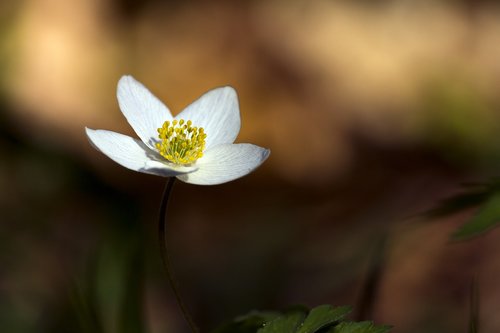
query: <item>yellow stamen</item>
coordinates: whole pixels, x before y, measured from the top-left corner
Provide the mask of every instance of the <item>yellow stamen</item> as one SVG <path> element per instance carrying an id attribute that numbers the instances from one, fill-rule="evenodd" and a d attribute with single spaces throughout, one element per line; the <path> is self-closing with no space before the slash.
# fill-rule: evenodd
<path id="1" fill-rule="evenodd" d="M 186 121 L 182 119 L 181 120 L 165 121 L 161 128 L 158 128 L 159 137 L 161 142 L 156 143 L 156 147 L 161 155 L 170 162 L 180 165 L 188 165 L 193 163 L 198 159 L 203 156 L 203 151 L 205 147 L 205 140 L 207 135 L 202 127 L 198 127 L 192 126 L 191 120 Z"/>

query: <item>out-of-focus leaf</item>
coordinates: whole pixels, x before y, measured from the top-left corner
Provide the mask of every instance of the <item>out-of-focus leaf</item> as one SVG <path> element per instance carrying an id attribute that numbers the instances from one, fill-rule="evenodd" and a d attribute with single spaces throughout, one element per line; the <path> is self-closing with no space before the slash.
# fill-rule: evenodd
<path id="1" fill-rule="evenodd" d="M 370 321 L 365 321 L 361 322 L 342 322 L 334 327 L 327 332 L 330 333 L 383 333 L 388 332 L 392 328 L 386 325 L 380 326 L 375 325 Z"/>
<path id="2" fill-rule="evenodd" d="M 334 308 L 330 305 L 321 305 L 311 310 L 300 328 L 297 333 L 313 333 L 324 327 L 325 327 L 343 319 L 348 314 L 352 311 L 351 307 L 347 306 L 338 307 Z"/>
<path id="3" fill-rule="evenodd" d="M 478 333 L 479 331 L 479 297 L 478 284 L 476 279 L 475 278 L 472 282 L 471 286 L 470 297 L 470 314 L 469 329 L 469 333 Z"/>
<path id="4" fill-rule="evenodd" d="M 495 178 L 486 183 L 472 184 L 464 185 L 465 191 L 457 195 L 444 200 L 434 208 L 422 214 L 430 218 L 444 216 L 456 213 L 462 210 L 477 206 L 479 207 L 477 213 L 455 232 L 453 233 L 452 238 L 455 240 L 464 240 L 478 235 L 496 226 L 500 221 L 500 179 Z"/>
<path id="5" fill-rule="evenodd" d="M 103 325 L 100 317 L 98 311 L 95 296 L 95 289 L 92 277 L 88 276 L 88 279 L 82 282 L 75 280 L 70 291 L 70 297 L 74 314 L 78 321 L 79 325 L 79 332 L 84 333 L 100 333 L 104 332 Z"/>
<path id="6" fill-rule="evenodd" d="M 500 221 L 500 193 L 496 193 L 489 197 L 486 201 L 479 209 L 477 213 L 467 222 L 456 231 L 451 237 L 456 240 L 461 240 L 475 236 L 484 232 L 498 225 Z"/>
<path id="7" fill-rule="evenodd" d="M 466 186 L 465 192 L 456 195 L 443 200 L 435 207 L 424 213 L 425 216 L 431 217 L 438 217 L 450 215 L 471 207 L 477 206 L 485 202 L 492 193 L 494 189 L 490 186 L 486 184 L 477 184 L 470 186 Z"/>
<path id="8" fill-rule="evenodd" d="M 71 315 L 78 319 L 79 330 L 71 330 L 71 332 L 84 333 L 111 333 L 115 332 L 124 333 L 141 333 L 146 331 L 146 324 L 144 319 L 143 300 L 144 259 L 142 237 L 138 237 L 138 232 L 121 234 L 119 238 L 112 237 L 106 242 L 106 246 L 101 248 L 91 256 L 82 274 L 73 284 L 71 291 L 72 310 Z"/>
<path id="9" fill-rule="evenodd" d="M 120 333 L 141 333 L 146 331 L 146 326 L 143 307 L 143 278 L 144 274 L 143 263 L 143 256 L 138 245 L 137 248 L 132 255 L 124 274 L 125 283 L 124 286 L 123 295 L 120 306 L 117 326 Z"/>
<path id="10" fill-rule="evenodd" d="M 384 233 L 373 250 L 371 263 L 361 290 L 356 312 L 354 319 L 359 320 L 369 317 L 372 312 L 376 299 L 380 281 L 383 273 L 386 259 L 386 246 L 388 234 Z"/>

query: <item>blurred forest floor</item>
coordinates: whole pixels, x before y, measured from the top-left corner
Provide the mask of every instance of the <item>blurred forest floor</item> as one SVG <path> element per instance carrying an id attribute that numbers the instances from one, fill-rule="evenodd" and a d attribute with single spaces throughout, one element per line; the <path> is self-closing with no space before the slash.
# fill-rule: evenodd
<path id="1" fill-rule="evenodd" d="M 498 230 L 464 243 L 450 243 L 449 236 L 473 211 L 430 222 L 416 216 L 458 190 L 461 182 L 484 180 L 500 173 L 500 5 L 493 1 L 223 1 L 99 1 L 27 0 L 0 2 L 0 212 L 0 325 L 8 332 L 76 332 L 71 292 L 76 286 L 89 283 L 109 332 L 120 328 L 114 319 L 125 296 L 119 292 L 134 270 L 140 273 L 146 321 L 150 332 L 175 332 L 186 330 L 162 274 L 156 241 L 156 216 L 164 179 L 126 171 L 89 146 L 83 127 L 108 129 L 134 135 L 118 108 L 115 85 L 122 74 L 132 74 L 168 105 L 174 114 L 210 88 L 228 84 L 238 90 L 243 128 L 237 141 L 254 143 L 271 149 L 271 157 L 257 172 L 235 182 L 211 188 L 178 183 L 174 190 L 169 227 L 172 256 L 183 291 L 196 318 L 205 330 L 252 309 L 279 309 L 294 303 L 356 305 L 374 252 L 381 239 L 388 237 L 381 282 L 370 319 L 395 326 L 394 332 L 465 332 L 469 307 L 469 284 L 475 275 L 480 285 L 482 333 L 499 331 L 500 275 Z"/>

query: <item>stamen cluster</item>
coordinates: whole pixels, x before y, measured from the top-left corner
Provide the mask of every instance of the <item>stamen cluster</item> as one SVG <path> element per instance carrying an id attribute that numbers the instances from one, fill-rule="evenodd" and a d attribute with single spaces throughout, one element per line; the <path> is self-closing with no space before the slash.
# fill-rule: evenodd
<path id="1" fill-rule="evenodd" d="M 203 128 L 192 126 L 191 120 L 186 121 L 182 119 L 179 120 L 165 121 L 161 128 L 158 128 L 159 137 L 161 142 L 156 143 L 156 147 L 161 155 L 170 162 L 181 165 L 188 165 L 193 163 L 198 159 L 203 156 L 203 152 L 205 147 L 205 143 L 206 135 Z"/>

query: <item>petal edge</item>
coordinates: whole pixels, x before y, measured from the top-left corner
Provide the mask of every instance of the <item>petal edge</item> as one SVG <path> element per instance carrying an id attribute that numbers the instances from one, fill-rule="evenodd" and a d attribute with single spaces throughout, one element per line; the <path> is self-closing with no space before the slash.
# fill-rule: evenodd
<path id="1" fill-rule="evenodd" d="M 141 83 L 136 80 L 130 75 L 125 75 L 120 78 L 117 87 L 117 98 L 120 109 L 130 125 L 145 144 L 151 148 L 154 148 L 154 144 L 158 135 L 157 130 L 165 121 L 173 119 L 171 113 L 167 107 Z"/>
<path id="2" fill-rule="evenodd" d="M 207 135 L 206 142 L 206 148 L 207 150 L 220 144 L 229 144 L 234 142 L 240 130 L 241 123 L 237 93 L 234 88 L 228 86 L 212 89 L 204 94 L 188 106 L 174 118 L 179 119 L 191 120 L 194 126 L 203 127 Z"/>
<path id="3" fill-rule="evenodd" d="M 104 130 L 94 130 L 89 128 L 85 128 L 86 133 L 92 146 L 114 161 L 122 166 L 131 170 L 165 177 L 175 176 L 186 173 L 195 171 L 197 168 L 171 168 L 167 165 L 157 160 L 159 155 L 155 152 L 150 150 L 144 143 L 137 139 L 115 132 Z"/>

